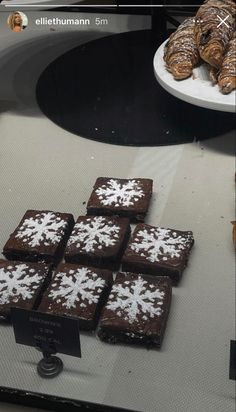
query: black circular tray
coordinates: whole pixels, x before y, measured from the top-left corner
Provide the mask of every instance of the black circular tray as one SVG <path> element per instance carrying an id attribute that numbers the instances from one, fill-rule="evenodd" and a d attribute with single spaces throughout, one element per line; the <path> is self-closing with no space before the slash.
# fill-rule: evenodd
<path id="1" fill-rule="evenodd" d="M 234 129 L 234 118 L 232 114 L 218 112 L 197 107 L 184 102 L 172 96 L 160 87 L 155 78 L 153 68 L 153 58 L 158 45 L 151 31 L 147 30 L 142 30 L 108 36 L 79 46 L 69 51 L 51 63 L 41 75 L 38 81 L 36 91 L 38 103 L 44 114 L 54 122 L 66 130 L 80 136 L 102 142 L 122 145 L 149 146 L 167 145 L 190 142 L 218 136 Z"/>

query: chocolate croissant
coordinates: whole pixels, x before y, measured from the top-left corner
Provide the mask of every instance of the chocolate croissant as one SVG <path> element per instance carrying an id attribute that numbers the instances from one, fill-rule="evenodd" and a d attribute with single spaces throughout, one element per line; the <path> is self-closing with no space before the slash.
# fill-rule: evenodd
<path id="1" fill-rule="evenodd" d="M 196 15 L 196 21 L 195 30 L 196 40 L 200 55 L 202 59 L 211 65 L 219 69 L 222 64 L 224 54 L 229 41 L 232 37 L 235 29 L 236 5 L 233 0 L 206 0 L 199 9 Z"/>
<path id="2" fill-rule="evenodd" d="M 192 73 L 193 68 L 196 66 L 200 59 L 195 39 L 194 29 L 195 25 L 195 21 L 193 18 L 189 18 L 184 21 L 170 37 L 165 47 L 164 54 L 164 58 L 166 65 L 167 70 L 171 72 L 173 76 L 176 80 L 180 80 L 188 78 Z"/>
<path id="3" fill-rule="evenodd" d="M 235 32 L 233 37 L 230 41 L 224 57 L 223 60 L 222 66 L 218 77 L 218 82 L 220 89 L 222 93 L 227 94 L 229 93 L 236 88 L 236 36 Z"/>
<path id="4" fill-rule="evenodd" d="M 231 224 L 232 222 L 233 228 L 232 232 L 233 242 L 236 249 L 236 221 L 232 221 Z"/>

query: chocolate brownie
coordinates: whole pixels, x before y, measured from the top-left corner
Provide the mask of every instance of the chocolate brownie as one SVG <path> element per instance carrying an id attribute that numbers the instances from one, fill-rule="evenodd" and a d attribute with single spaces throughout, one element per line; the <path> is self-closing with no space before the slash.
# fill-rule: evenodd
<path id="1" fill-rule="evenodd" d="M 170 279 L 167 277 L 155 277 L 147 275 L 141 275 L 129 273 L 118 273 L 109 295 L 107 303 L 102 312 L 98 330 L 98 335 L 101 340 L 110 343 L 124 342 L 134 344 L 141 344 L 150 347 L 160 347 L 163 339 L 170 307 L 172 291 Z"/>
<path id="2" fill-rule="evenodd" d="M 150 179 L 139 178 L 131 179 L 119 179 L 115 178 L 99 177 L 97 179 L 87 205 L 87 215 L 115 215 L 127 217 L 134 222 L 143 222 L 147 213 L 152 193 L 152 187 L 153 181 Z"/>
<path id="3" fill-rule="evenodd" d="M 55 264 L 59 262 L 62 256 L 65 246 L 74 224 L 74 219 L 71 214 L 48 211 L 28 210 L 15 230 L 10 236 L 3 249 L 3 253 L 7 259 L 27 261 L 43 261 Z"/>
<path id="4" fill-rule="evenodd" d="M 37 263 L 13 261 L 0 260 L 0 320 L 10 320 L 10 307 L 18 307 L 31 310 L 36 309 L 40 300 L 41 295 L 50 280 L 51 273 L 50 266 L 42 263 Z"/>
<path id="5" fill-rule="evenodd" d="M 71 316 L 79 319 L 80 330 L 91 330 L 95 329 L 101 309 L 105 302 L 112 283 L 112 272 L 105 269 L 101 269 L 79 265 L 61 263 L 58 267 L 56 272 L 47 291 L 45 293 L 38 310 L 40 311 L 58 315 Z"/>
<path id="6" fill-rule="evenodd" d="M 127 244 L 130 233 L 130 228 L 129 219 L 124 218 L 101 216 L 80 216 L 77 220 L 70 237 L 65 252 L 65 258 L 66 262 L 77 263 L 115 270 L 119 268 L 121 257 Z"/>
<path id="7" fill-rule="evenodd" d="M 145 273 L 153 275 L 160 275 L 169 276 L 171 279 L 173 284 L 176 285 L 179 281 L 188 259 L 189 254 L 194 242 L 192 231 L 183 231 L 150 226 L 145 224 L 139 224 L 136 227 L 131 237 L 122 259 L 122 271 L 131 271 L 137 273 Z"/>

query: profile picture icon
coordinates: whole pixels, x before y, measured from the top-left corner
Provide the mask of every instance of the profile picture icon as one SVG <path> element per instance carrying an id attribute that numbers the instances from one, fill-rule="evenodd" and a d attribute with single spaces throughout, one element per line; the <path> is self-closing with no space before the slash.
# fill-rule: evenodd
<path id="1" fill-rule="evenodd" d="M 15 11 L 11 13 L 8 18 L 7 23 L 10 29 L 14 32 L 22 32 L 28 25 L 28 20 L 27 16 L 23 13 L 19 11 Z"/>

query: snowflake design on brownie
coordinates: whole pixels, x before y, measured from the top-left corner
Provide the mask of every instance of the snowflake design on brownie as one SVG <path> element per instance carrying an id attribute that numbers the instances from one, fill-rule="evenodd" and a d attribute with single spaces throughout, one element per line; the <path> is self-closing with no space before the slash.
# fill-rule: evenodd
<path id="1" fill-rule="evenodd" d="M 29 245 L 33 247 L 40 245 L 42 242 L 45 246 L 49 246 L 51 243 L 55 244 L 61 240 L 62 233 L 62 229 L 66 228 L 67 222 L 57 216 L 52 212 L 44 212 L 36 214 L 35 218 L 31 217 L 32 218 L 25 219 L 23 223 L 18 230 L 16 237 L 22 239 L 24 243 L 28 242 Z"/>
<path id="2" fill-rule="evenodd" d="M 21 299 L 25 300 L 33 298 L 34 290 L 38 288 L 39 284 L 43 277 L 37 274 L 34 269 L 30 269 L 29 271 L 33 276 L 28 275 L 26 270 L 30 268 L 25 264 L 19 264 L 14 267 L 12 266 L 8 266 L 6 271 L 4 268 L 0 268 L 0 303 L 1 305 L 10 303 L 10 301 L 17 302 Z"/>
<path id="3" fill-rule="evenodd" d="M 107 205 L 111 206 L 112 205 L 116 207 L 123 206 L 127 207 L 132 205 L 145 195 L 142 189 L 138 180 L 129 180 L 125 183 L 121 183 L 114 179 L 110 179 L 107 183 L 103 185 L 96 190 L 96 194 L 98 195 L 99 199 L 103 205 L 107 206 Z"/>
<path id="4" fill-rule="evenodd" d="M 120 227 L 116 225 L 110 220 L 108 220 L 103 217 L 96 217 L 92 218 L 89 218 L 85 221 L 80 222 L 75 224 L 74 228 L 68 242 L 68 246 L 75 244 L 77 248 L 81 248 L 83 250 L 87 252 L 94 252 L 95 248 L 102 249 L 103 245 L 106 247 L 112 246 L 116 243 L 119 238 Z"/>
<path id="5" fill-rule="evenodd" d="M 144 229 L 137 232 L 134 241 L 131 243 L 130 248 L 137 253 L 141 252 L 141 256 L 144 257 L 152 263 L 161 261 L 165 261 L 169 258 L 176 258 L 180 257 L 180 251 L 186 249 L 189 244 L 190 236 L 184 237 L 168 229 L 158 228 L 153 228 L 149 230 Z"/>
<path id="6" fill-rule="evenodd" d="M 161 306 L 163 305 L 163 301 L 165 293 L 158 288 L 156 288 L 153 284 L 149 284 L 149 288 L 147 288 L 148 282 L 139 276 L 136 280 L 128 280 L 121 284 L 113 285 L 109 299 L 106 307 L 111 310 L 115 312 L 120 317 L 122 317 L 130 323 L 137 321 L 137 316 L 141 317 L 145 321 L 156 316 L 160 316 L 162 312 Z"/>
<path id="7" fill-rule="evenodd" d="M 105 280 L 101 278 L 95 273 L 85 267 L 75 270 L 70 270 L 69 275 L 63 272 L 59 272 L 56 276 L 52 285 L 52 287 L 59 289 L 52 289 L 48 296 L 59 303 L 63 297 L 64 301 L 61 306 L 65 306 L 67 309 L 76 308 L 76 302 L 80 302 L 80 307 L 86 307 L 86 304 L 92 304 L 98 302 L 100 294 L 105 284 Z"/>

